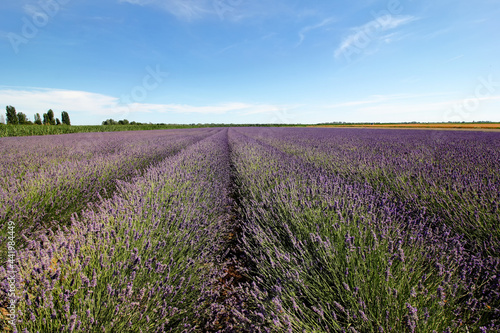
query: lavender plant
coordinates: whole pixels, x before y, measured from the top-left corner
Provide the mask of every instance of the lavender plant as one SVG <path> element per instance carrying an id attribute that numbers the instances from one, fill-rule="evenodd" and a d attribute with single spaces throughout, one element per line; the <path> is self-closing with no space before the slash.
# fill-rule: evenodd
<path id="1" fill-rule="evenodd" d="M 30 332 L 355 332 L 497 332 L 500 324 L 500 264 L 498 228 L 500 138 L 498 134 L 452 133 L 427 137 L 426 132 L 341 129 L 275 129 L 241 128 L 104 134 L 105 143 L 89 135 L 46 137 L 45 141 L 3 139 L 1 169 L 9 176 L 1 179 L 2 217 L 12 219 L 24 227 L 39 222 L 43 232 L 24 234 L 28 245 L 17 252 L 18 329 Z M 0 309 L 7 293 L 6 270 L 0 267 Z M 38 150 L 21 152 L 20 148 L 38 144 Z M 59 227 L 44 228 L 51 219 L 58 220 Z M 0 317 L 1 328 L 9 327 Z"/>
<path id="2" fill-rule="evenodd" d="M 210 263 L 207 259 L 218 247 L 217 236 L 221 226 L 217 224 L 218 218 L 223 213 L 226 181 L 221 168 L 207 168 L 211 162 L 216 163 L 219 150 L 210 151 L 210 141 L 203 141 L 198 144 L 148 170 L 145 175 L 136 177 L 132 183 L 120 182 L 118 193 L 80 216 L 73 215 L 71 227 L 64 227 L 49 237 L 31 241 L 27 249 L 19 252 L 18 282 L 21 293 L 19 302 L 20 318 L 17 326 L 32 331 L 77 331 L 86 332 L 94 330 L 113 331 L 162 331 L 180 327 L 188 331 L 194 329 L 193 306 L 208 280 L 200 279 L 210 272 Z M 210 170 L 221 170 L 214 178 Z"/>
<path id="3" fill-rule="evenodd" d="M 228 216 L 231 212 L 232 201 L 230 197 L 231 167 L 226 129 L 218 132 L 151 167 L 141 176 L 137 176 L 131 181 L 119 181 L 117 193 L 79 215 L 73 215 L 71 225 L 38 240 L 32 240 L 28 248 L 19 252 L 18 287 L 22 291 L 18 300 L 20 315 L 17 328 L 35 332 L 61 331 L 80 332 L 98 331 L 111 332 L 203 332 L 214 329 L 229 332 L 246 329 L 258 332 L 260 327 L 245 317 L 246 308 L 236 302 L 243 298 L 230 296 L 240 290 L 231 290 L 220 281 L 227 276 L 229 263 L 223 260 L 227 252 L 225 239 L 232 226 L 228 224 Z M 5 270 L 0 268 L 1 293 L 6 291 Z M 220 314 L 233 313 L 228 317 Z"/>
<path id="4" fill-rule="evenodd" d="M 234 133 L 232 141 L 241 187 L 246 218 L 243 246 L 255 264 L 254 275 L 255 289 L 267 295 L 267 299 L 258 302 L 263 317 L 268 318 L 276 331 L 357 331 L 366 332 L 393 331 L 397 332 L 495 330 L 498 323 L 498 258 L 470 252 L 465 248 L 466 238 L 454 232 L 436 217 L 414 209 L 408 209 L 406 203 L 394 199 L 393 195 L 367 183 L 357 183 L 330 169 L 322 168 L 241 134 Z M 242 133 L 262 136 L 262 130 L 246 129 Z M 270 138 L 280 137 L 274 133 L 263 133 Z M 480 288 L 479 282 L 488 288 Z"/>
<path id="5" fill-rule="evenodd" d="M 11 138 L 2 138 L 0 169 L 4 176 L 0 181 L 0 220 L 13 220 L 26 237 L 31 238 L 32 232 L 43 230 L 50 226 L 55 219 L 59 224 L 68 222 L 71 214 L 85 208 L 87 204 L 112 194 L 116 187 L 116 180 L 125 180 L 139 174 L 147 167 L 209 135 L 210 131 L 204 130 L 192 130 L 183 132 L 175 131 L 166 131 L 105 133 L 97 135 L 83 134 L 74 134 L 58 136 Z"/>
<path id="6" fill-rule="evenodd" d="M 405 200 L 408 206 L 417 207 L 442 218 L 443 222 L 468 239 L 470 244 L 475 243 L 491 253 L 498 253 L 500 249 L 500 229 L 499 225 L 500 201 L 500 134 L 494 132 L 428 131 L 348 129 L 296 129 L 292 130 L 276 129 L 273 132 L 253 129 L 250 133 L 260 140 L 322 168 L 326 168 L 343 177 L 361 183 L 367 182 L 381 191 L 393 193 L 394 197 Z"/>

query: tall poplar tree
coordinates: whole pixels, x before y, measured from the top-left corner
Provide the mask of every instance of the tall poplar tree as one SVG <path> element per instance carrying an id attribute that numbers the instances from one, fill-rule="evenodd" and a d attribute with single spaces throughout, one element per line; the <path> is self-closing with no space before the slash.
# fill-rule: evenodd
<path id="1" fill-rule="evenodd" d="M 66 111 L 63 111 L 61 114 L 61 119 L 63 124 L 67 125 L 71 125 L 69 115 Z"/>
<path id="2" fill-rule="evenodd" d="M 7 106 L 6 108 L 6 112 L 7 124 L 11 124 L 16 125 L 19 123 L 16 111 L 14 107 L 12 106 Z"/>

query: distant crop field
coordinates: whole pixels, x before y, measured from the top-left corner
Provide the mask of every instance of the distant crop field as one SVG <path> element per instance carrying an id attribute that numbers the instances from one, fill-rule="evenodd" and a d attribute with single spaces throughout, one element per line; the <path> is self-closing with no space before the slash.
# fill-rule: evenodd
<path id="1" fill-rule="evenodd" d="M 0 124 L 0 137 L 30 136 L 53 135 L 63 134 L 80 133 L 108 132 L 127 131 L 151 130 L 170 129 L 177 129 L 203 127 L 196 125 L 162 125 L 152 124 L 130 125 L 79 125 L 73 126 L 59 125 L 55 126 L 49 125 L 8 125 Z"/>
<path id="2" fill-rule="evenodd" d="M 326 128 L 331 127 L 355 127 L 378 128 L 403 128 L 426 129 L 456 129 L 495 130 L 500 130 L 500 123 L 440 123 L 431 123 L 427 124 L 423 123 L 414 124 L 408 123 L 406 124 L 380 124 L 344 125 L 322 125 L 310 126 L 313 127 L 322 127 Z"/>
<path id="3" fill-rule="evenodd" d="M 0 270 L 0 325 L 3 331 L 58 332 L 496 332 L 500 330 L 500 133 L 469 131 L 413 131 L 392 129 L 322 128 L 252 128 L 238 127 L 104 133 L 81 133 L 49 136 L 0 138 L 0 220 L 5 221 L 0 232 L 0 253 L 5 264 Z"/>

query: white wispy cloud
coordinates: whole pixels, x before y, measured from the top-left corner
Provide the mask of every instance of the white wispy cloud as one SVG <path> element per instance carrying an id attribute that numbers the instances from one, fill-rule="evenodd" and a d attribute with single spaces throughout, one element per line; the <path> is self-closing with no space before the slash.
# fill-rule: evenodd
<path id="1" fill-rule="evenodd" d="M 394 119 L 407 119 L 404 121 L 421 121 L 426 118 L 429 121 L 461 121 L 484 120 L 494 120 L 499 119 L 497 110 L 499 105 L 500 96 L 496 95 L 491 96 L 476 98 L 477 108 L 468 111 L 464 105 L 465 99 L 449 99 L 437 101 L 423 101 L 415 103 L 405 103 L 401 102 L 393 103 L 383 103 L 372 105 L 368 105 L 356 109 L 356 113 L 365 119 L 388 116 Z"/>
<path id="2" fill-rule="evenodd" d="M 8 40 L 8 37 L 9 33 L 5 31 L 1 30 L 0 31 L 0 40 Z"/>
<path id="3" fill-rule="evenodd" d="M 26 4 L 22 7 L 24 12 L 24 13 L 30 17 L 43 13 L 41 10 L 41 8 L 32 4 Z"/>
<path id="4" fill-rule="evenodd" d="M 351 122 L 355 119 L 365 121 L 387 122 L 410 121 L 452 121 L 493 120 L 498 119 L 498 108 L 500 105 L 500 95 L 494 94 L 482 97 L 457 98 L 457 92 L 438 92 L 434 93 L 411 94 L 409 93 L 400 94 L 374 95 L 364 99 L 347 101 L 335 104 L 321 106 L 325 111 L 331 113 L 335 113 L 342 112 L 343 117 L 352 117 L 346 120 Z M 478 106 L 472 110 L 468 110 L 465 106 L 468 100 L 474 100 L 470 104 Z"/>
<path id="5" fill-rule="evenodd" d="M 250 1 L 246 0 L 118 0 L 119 3 L 126 3 L 144 6 L 151 6 L 162 9 L 179 18 L 184 20 L 191 21 L 207 17 L 217 17 L 221 20 L 238 21 L 252 17 L 259 16 L 289 15 L 299 15 L 293 10 L 293 6 L 286 0 L 276 0 L 272 1 L 260 0 L 254 0 Z"/>
<path id="6" fill-rule="evenodd" d="M 249 3 L 245 2 L 242 0 L 117 0 L 121 3 L 128 3 L 143 6 L 151 6 L 162 9 L 179 18 L 185 20 L 190 21 L 210 16 L 218 17 L 222 19 L 238 20 L 249 13 L 244 13 L 243 6 L 247 9 Z"/>
<path id="7" fill-rule="evenodd" d="M 23 112 L 31 119 L 36 112 L 41 114 L 52 108 L 55 112 L 66 111 L 83 116 L 87 115 L 107 117 L 117 116 L 121 117 L 130 114 L 149 113 L 153 119 L 155 114 L 175 113 L 182 114 L 198 114 L 213 115 L 232 114 L 243 115 L 264 114 L 273 115 L 294 108 L 294 106 L 259 103 L 225 102 L 210 105 L 168 104 L 140 103 L 123 104 L 118 97 L 83 91 L 26 87 L 20 88 L 4 87 L 0 86 L 0 103 L 15 106 L 18 112 Z"/>
<path id="8" fill-rule="evenodd" d="M 298 47 L 305 40 L 306 34 L 312 31 L 323 27 L 331 24 L 335 22 L 335 19 L 331 17 L 326 19 L 319 23 L 315 25 L 306 26 L 299 31 L 299 39 L 300 39 L 297 45 Z"/>
<path id="9" fill-rule="evenodd" d="M 436 37 L 448 34 L 454 31 L 454 27 L 449 27 L 442 29 L 433 31 L 433 32 L 426 34 L 428 35 L 423 35 L 422 38 L 427 39 L 432 39 Z"/>
<path id="10" fill-rule="evenodd" d="M 460 59 L 466 56 L 462 54 L 451 58 L 444 61 L 444 63 L 449 63 Z"/>
<path id="11" fill-rule="evenodd" d="M 239 114 L 246 115 L 264 113 L 270 113 L 281 110 L 281 106 L 266 104 L 255 104 L 236 102 L 227 102 L 219 104 L 211 105 L 197 106 L 185 104 L 148 104 L 134 103 L 130 105 L 130 109 L 136 112 L 168 113 L 174 112 L 179 113 L 212 114 L 217 115 L 237 112 Z"/>
<path id="12" fill-rule="evenodd" d="M 335 51 L 335 57 L 339 57 L 343 54 L 350 53 L 353 49 L 357 51 L 356 53 L 365 48 L 371 43 L 381 40 L 387 43 L 394 41 L 399 36 L 395 33 L 386 34 L 382 35 L 382 33 L 405 25 L 418 19 L 414 16 L 402 15 L 398 16 L 388 15 L 377 17 L 377 18 L 361 26 L 353 28 L 348 36 L 344 38 Z"/>
<path id="13" fill-rule="evenodd" d="M 83 112 L 97 114 L 110 114 L 119 112 L 118 98 L 90 92 L 56 89 L 34 88 L 29 87 L 21 88 L 0 87 L 0 100 L 6 104 L 13 105 L 20 111 L 30 116 L 36 113 L 41 113 L 45 112 L 49 109 L 60 110 L 72 110 L 78 112 Z"/>
<path id="14" fill-rule="evenodd" d="M 209 13 L 213 13 L 215 9 L 213 1 L 205 0 L 136 0 L 119 0 L 120 3 L 128 3 L 143 6 L 152 6 L 160 8 L 165 10 L 176 16 L 189 20 L 199 18 Z"/>
<path id="15" fill-rule="evenodd" d="M 438 92 L 434 93 L 425 93 L 421 94 L 411 93 L 389 94 L 381 95 L 371 95 L 364 99 L 349 101 L 333 104 L 328 105 L 324 107 L 331 109 L 350 107 L 362 105 L 371 105 L 408 99 L 417 99 L 433 97 L 446 96 L 453 94 L 453 92 Z"/>

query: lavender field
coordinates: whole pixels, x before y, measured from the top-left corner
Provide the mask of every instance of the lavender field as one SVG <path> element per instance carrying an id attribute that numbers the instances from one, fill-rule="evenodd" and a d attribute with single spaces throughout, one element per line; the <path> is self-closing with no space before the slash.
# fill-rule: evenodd
<path id="1" fill-rule="evenodd" d="M 4 226 L 0 234 L 0 251 L 3 263 L 7 249 L 7 220 L 15 224 L 16 246 L 15 281 L 15 321 L 8 309 L 11 274 L 3 264 L 0 270 L 0 328 L 8 332 L 500 332 L 500 132 L 482 132 L 307 128 L 215 128 L 104 133 L 87 133 L 37 137 L 1 138 L 0 220 Z"/>

